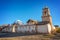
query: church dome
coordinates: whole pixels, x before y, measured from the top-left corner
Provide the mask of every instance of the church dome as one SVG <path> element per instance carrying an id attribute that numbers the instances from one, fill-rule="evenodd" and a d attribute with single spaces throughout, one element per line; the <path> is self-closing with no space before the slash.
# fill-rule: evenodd
<path id="1" fill-rule="evenodd" d="M 17 20 L 13 23 L 20 25 L 24 25 L 23 24 L 21 20 Z"/>

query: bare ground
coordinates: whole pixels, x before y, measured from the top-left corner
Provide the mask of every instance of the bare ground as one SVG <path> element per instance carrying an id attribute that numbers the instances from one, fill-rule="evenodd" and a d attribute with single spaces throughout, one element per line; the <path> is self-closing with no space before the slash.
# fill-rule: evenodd
<path id="1" fill-rule="evenodd" d="M 47 34 L 26 34 L 14 33 L 3 33 L 1 34 L 0 32 L 0 40 L 60 40 L 60 33 L 54 35 L 50 34 L 51 35 Z"/>

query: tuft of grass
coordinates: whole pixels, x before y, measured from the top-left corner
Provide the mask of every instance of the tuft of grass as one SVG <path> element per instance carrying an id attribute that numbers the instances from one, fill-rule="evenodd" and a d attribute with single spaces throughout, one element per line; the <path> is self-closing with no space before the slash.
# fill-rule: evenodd
<path id="1" fill-rule="evenodd" d="M 57 29 L 56 32 L 59 33 L 60 33 L 60 28 L 55 28 Z"/>
<path id="2" fill-rule="evenodd" d="M 47 34 L 45 35 L 42 36 L 46 38 L 51 38 L 55 36 L 56 35 L 50 34 Z"/>

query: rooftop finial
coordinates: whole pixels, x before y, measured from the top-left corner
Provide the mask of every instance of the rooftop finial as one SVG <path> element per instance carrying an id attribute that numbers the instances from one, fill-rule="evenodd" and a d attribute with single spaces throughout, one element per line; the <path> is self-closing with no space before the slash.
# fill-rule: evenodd
<path id="1" fill-rule="evenodd" d="M 44 6 L 43 9 L 44 11 L 44 9 L 48 9 L 48 6 Z"/>

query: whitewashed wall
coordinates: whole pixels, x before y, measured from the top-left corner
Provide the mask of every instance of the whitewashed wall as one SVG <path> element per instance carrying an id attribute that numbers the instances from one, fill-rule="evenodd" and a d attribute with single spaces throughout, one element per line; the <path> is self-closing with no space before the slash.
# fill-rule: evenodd
<path id="1" fill-rule="evenodd" d="M 16 27 L 14 26 L 3 29 L 2 31 L 15 32 L 17 32 L 22 33 L 20 32 L 24 33 L 26 32 L 33 33 L 37 33 L 35 32 L 40 33 L 51 33 L 51 25 L 49 24 L 45 24 L 47 25 L 19 25 Z"/>
<path id="2" fill-rule="evenodd" d="M 51 32 L 51 28 L 50 24 L 45 24 L 47 25 L 38 25 L 37 28 L 37 32 L 40 33 L 50 33 Z"/>
<path id="3" fill-rule="evenodd" d="M 17 32 L 24 32 L 22 33 L 27 32 L 33 33 L 31 32 L 36 32 L 35 29 L 36 26 L 34 25 L 20 25 L 19 27 L 18 25 Z"/>
<path id="4" fill-rule="evenodd" d="M 3 32 L 7 32 L 7 28 L 5 28 L 1 31 Z"/>
<path id="5" fill-rule="evenodd" d="M 12 32 L 12 27 L 7 27 L 3 29 L 2 32 Z"/>
<path id="6" fill-rule="evenodd" d="M 51 33 L 52 29 L 51 31 L 51 25 L 49 24 L 47 24 L 48 28 L 48 33 Z"/>

